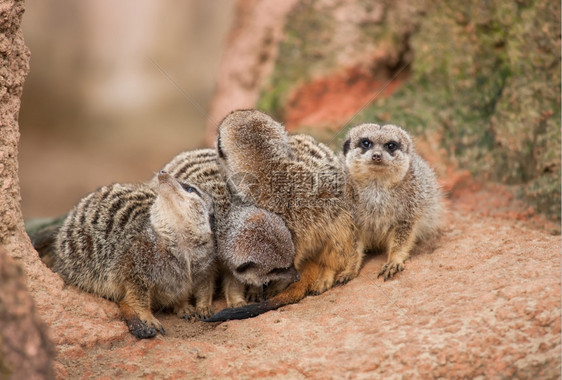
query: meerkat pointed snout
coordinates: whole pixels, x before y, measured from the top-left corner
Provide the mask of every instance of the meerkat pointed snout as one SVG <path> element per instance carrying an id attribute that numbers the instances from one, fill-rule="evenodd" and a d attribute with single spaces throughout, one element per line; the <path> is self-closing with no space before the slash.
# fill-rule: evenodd
<path id="1" fill-rule="evenodd" d="M 367 251 L 376 249 L 388 252 L 388 260 L 379 273 L 386 280 L 404 269 L 404 263 L 416 241 L 429 237 L 437 232 L 440 224 L 441 204 L 441 194 L 434 173 L 424 160 L 415 153 L 412 141 L 406 131 L 394 125 L 363 124 L 351 129 L 348 134 L 342 151 L 347 172 L 356 197 L 355 221 L 358 228 L 361 243 Z"/>
<path id="2" fill-rule="evenodd" d="M 292 267 L 295 251 L 290 232 L 280 217 L 275 214 L 248 204 L 241 203 L 232 197 L 227 185 L 228 180 L 218 164 L 218 158 L 222 153 L 209 149 L 181 152 L 163 167 L 173 177 L 197 186 L 212 197 L 214 208 L 213 230 L 215 234 L 219 271 L 227 306 L 234 307 L 246 304 L 247 298 L 255 299 L 244 292 L 247 285 L 251 288 L 255 297 L 268 296 L 280 291 L 298 278 L 298 272 Z M 233 181 L 241 186 L 252 185 L 251 177 L 239 176 Z M 158 184 L 158 175 L 150 181 L 153 186 Z M 269 284 L 265 293 L 258 288 Z"/>
<path id="3" fill-rule="evenodd" d="M 344 283 L 357 276 L 364 255 L 357 245 L 349 188 L 346 183 L 344 166 L 335 153 L 328 147 L 305 135 L 289 136 L 283 126 L 268 115 L 256 110 L 234 111 L 223 120 L 218 127 L 217 147 L 220 165 L 226 178 L 238 178 L 240 172 L 256 180 L 249 186 L 237 186 L 245 181 L 229 182 L 229 191 L 244 201 L 250 201 L 256 206 L 280 216 L 291 233 L 295 248 L 294 263 L 302 278 L 288 287 L 282 292 L 268 300 L 268 304 L 255 307 L 249 306 L 240 315 L 247 317 L 291 303 L 297 302 L 309 294 L 319 294 L 340 283 Z M 222 318 L 237 317 L 231 312 L 223 313 Z"/>
<path id="4" fill-rule="evenodd" d="M 201 228 L 206 228 L 205 224 L 209 223 L 209 228 L 212 227 L 214 215 L 213 201 L 211 197 L 192 184 L 180 182 L 165 171 L 160 171 L 157 176 L 158 180 L 158 196 L 153 207 L 153 211 L 151 215 L 153 222 L 159 225 L 169 225 L 173 223 L 179 228 L 192 228 L 193 221 L 199 221 L 202 223 Z M 203 215 L 209 215 L 207 220 L 203 219 Z"/>

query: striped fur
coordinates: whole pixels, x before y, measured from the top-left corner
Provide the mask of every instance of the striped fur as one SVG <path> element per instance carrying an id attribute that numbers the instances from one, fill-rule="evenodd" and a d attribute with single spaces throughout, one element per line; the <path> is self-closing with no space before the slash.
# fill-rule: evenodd
<path id="1" fill-rule="evenodd" d="M 119 303 L 124 317 L 132 333 L 140 338 L 150 337 L 163 330 L 161 325 L 152 314 L 151 309 L 171 306 L 180 316 L 193 317 L 197 313 L 208 316 L 212 300 L 215 258 L 213 236 L 210 224 L 213 208 L 211 198 L 193 185 L 183 185 L 167 174 L 161 173 L 155 186 L 140 184 L 115 184 L 103 187 L 85 197 L 70 211 L 57 235 L 55 260 L 53 270 L 61 275 L 67 284 L 75 285 L 88 292 L 102 296 Z M 195 309 L 188 303 L 193 295 L 196 299 Z"/>
<path id="2" fill-rule="evenodd" d="M 290 237 L 290 233 L 282 220 L 276 215 L 250 205 L 242 204 L 230 195 L 222 169 L 218 164 L 216 151 L 211 149 L 181 152 L 162 168 L 180 180 L 195 184 L 212 197 L 215 207 L 215 235 L 220 263 L 223 267 L 221 271 L 224 292 L 228 308 L 245 304 L 245 285 L 251 285 L 258 288 L 269 284 L 268 295 L 282 290 L 296 279 L 298 275 L 294 267 L 294 247 Z M 252 297 L 260 293 L 256 288 L 252 288 Z"/>

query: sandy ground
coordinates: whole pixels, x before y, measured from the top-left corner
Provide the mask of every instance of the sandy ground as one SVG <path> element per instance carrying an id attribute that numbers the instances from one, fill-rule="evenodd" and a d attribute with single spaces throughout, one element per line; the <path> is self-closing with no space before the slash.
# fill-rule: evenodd
<path id="1" fill-rule="evenodd" d="M 368 257 L 359 277 L 345 285 L 253 319 L 221 323 L 187 322 L 163 311 L 157 315 L 166 329 L 166 335 L 149 340 L 138 340 L 128 333 L 115 304 L 67 287 L 36 258 L 24 258 L 30 288 L 40 315 L 47 324 L 58 353 L 55 367 L 59 378 L 112 378 L 116 377 L 181 378 L 398 378 L 411 375 L 423 378 L 438 377 L 495 377 L 558 378 L 560 374 L 560 237 L 556 226 L 528 213 L 506 195 L 508 190 L 498 187 L 470 188 L 454 183 L 444 233 L 436 247 L 420 247 L 408 263 L 405 271 L 390 282 L 375 278 L 384 260 L 382 256 Z"/>

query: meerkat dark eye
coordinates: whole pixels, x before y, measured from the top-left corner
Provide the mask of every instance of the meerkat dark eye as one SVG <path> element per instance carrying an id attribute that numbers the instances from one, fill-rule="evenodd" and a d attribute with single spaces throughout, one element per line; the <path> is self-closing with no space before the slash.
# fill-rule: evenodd
<path id="1" fill-rule="evenodd" d="M 372 142 L 368 139 L 365 138 L 360 140 L 360 146 L 364 149 L 370 149 L 372 146 Z"/>
<path id="2" fill-rule="evenodd" d="M 199 194 L 199 193 L 196 188 L 187 184 L 182 183 L 181 185 L 182 187 L 186 192 Z"/>
<path id="3" fill-rule="evenodd" d="M 400 148 L 400 144 L 394 141 L 390 141 L 384 145 L 385 149 L 390 152 L 394 152 L 396 150 Z"/>
<path id="4" fill-rule="evenodd" d="M 236 272 L 241 274 L 247 271 L 252 268 L 257 267 L 257 264 L 253 262 L 248 262 L 241 265 L 236 268 Z"/>

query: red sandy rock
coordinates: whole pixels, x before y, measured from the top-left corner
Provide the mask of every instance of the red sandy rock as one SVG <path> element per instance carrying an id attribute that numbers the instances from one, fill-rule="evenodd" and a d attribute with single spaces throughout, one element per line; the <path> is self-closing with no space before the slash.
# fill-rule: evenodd
<path id="1" fill-rule="evenodd" d="M 321 128 L 339 128 L 346 123 L 367 104 L 371 102 L 376 98 L 388 97 L 402 84 L 404 75 L 393 80 L 384 77 L 376 78 L 366 69 L 359 67 L 351 67 L 341 74 L 333 74 L 325 77 L 319 78 L 296 89 L 289 98 L 285 112 L 286 129 L 293 130 L 301 126 Z"/>
<path id="2" fill-rule="evenodd" d="M 218 73 L 217 88 L 210 107 L 206 141 L 209 146 L 214 145 L 218 123 L 229 113 L 235 109 L 253 108 L 259 97 L 260 85 L 271 72 L 278 52 L 278 45 L 283 36 L 286 15 L 297 2 L 297 0 L 274 1 L 240 0 L 237 5 L 234 24 L 227 41 Z"/>
<path id="3" fill-rule="evenodd" d="M 408 261 L 406 270 L 393 280 L 385 282 L 375 277 L 385 258 L 381 256 L 369 257 L 357 279 L 320 295 L 249 320 L 225 322 L 221 324 L 189 323 L 171 314 L 158 314 L 168 334 L 140 342 L 128 333 L 124 323 L 119 320 L 116 306 L 108 301 L 82 293 L 70 287 L 63 288 L 57 275 L 51 273 L 37 260 L 26 260 L 28 273 L 42 273 L 41 283 L 31 283 L 40 314 L 49 325 L 59 352 L 56 367 L 58 377 L 107 376 L 173 378 L 230 378 L 235 377 L 262 378 L 397 377 L 414 375 L 421 377 L 534 377 L 551 378 L 560 377 L 560 237 L 511 219 L 485 216 L 474 210 L 467 214 L 457 207 L 453 198 L 453 210 L 447 217 L 444 235 L 433 252 L 423 248 Z M 492 201 L 494 194 L 486 193 Z"/>

